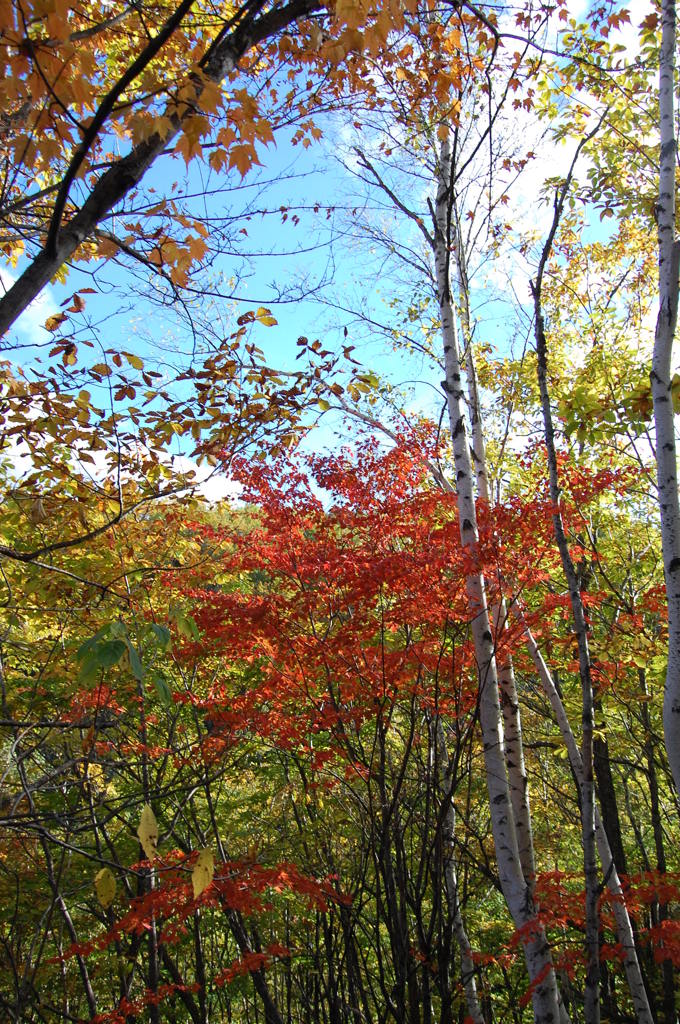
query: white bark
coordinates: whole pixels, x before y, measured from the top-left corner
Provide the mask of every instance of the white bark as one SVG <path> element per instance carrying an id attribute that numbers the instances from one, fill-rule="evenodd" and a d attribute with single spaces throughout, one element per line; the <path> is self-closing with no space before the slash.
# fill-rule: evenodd
<path id="1" fill-rule="evenodd" d="M 657 229 L 659 253 L 659 310 L 656 328 L 651 375 L 656 441 L 656 459 L 664 570 L 668 607 L 668 660 L 663 713 L 665 743 L 676 790 L 680 795 L 680 507 L 678 499 L 677 459 L 672 391 L 672 349 L 677 320 L 679 244 L 675 237 L 675 180 L 677 147 L 674 126 L 674 90 L 676 23 L 675 0 L 662 0 L 662 40 L 660 53 L 659 90 L 660 160 L 657 214 Z"/>
<path id="2" fill-rule="evenodd" d="M 523 946 L 532 991 L 535 1024 L 556 1024 L 561 1018 L 561 1000 L 545 931 L 537 920 L 531 891 L 523 876 L 506 767 L 497 671 L 484 577 L 480 570 L 470 572 L 465 583 L 471 614 L 471 625 L 479 679 L 479 708 L 493 837 L 502 891 L 516 927 L 523 930 Z M 444 390 L 446 394 L 454 456 L 461 545 L 474 562 L 478 555 L 478 537 L 473 481 L 461 379 L 461 370 L 450 285 L 450 185 L 451 165 L 450 144 L 447 137 L 441 144 L 438 189 L 435 213 L 435 262 L 445 365 Z"/>
<path id="3" fill-rule="evenodd" d="M 624 968 L 638 1024 L 655 1024 L 647 996 L 637 955 L 631 923 L 625 902 L 625 897 L 612 855 L 608 839 L 597 806 L 595 806 L 595 838 L 606 884 L 613 897 L 612 908 L 616 923 L 617 938 L 624 951 Z M 569 757 L 570 764 L 578 785 L 583 785 L 583 763 L 580 751 L 563 704 L 551 675 L 533 635 L 517 604 L 513 603 L 512 612 L 523 627 L 528 648 L 545 694 L 549 701 Z"/>
<path id="4" fill-rule="evenodd" d="M 524 758 L 520 709 L 513 664 L 511 655 L 506 652 L 498 662 L 498 677 L 503 718 L 506 766 L 521 866 L 526 883 L 533 889 L 535 878 L 535 861 L 527 776 Z M 452 214 L 454 219 L 456 264 L 457 263 L 460 316 L 466 351 L 466 364 L 471 425 L 471 450 L 476 480 L 478 497 L 490 506 L 491 501 L 482 418 L 471 341 L 467 268 L 457 210 L 452 205 Z M 504 600 L 501 598 L 491 603 L 490 612 L 497 642 L 507 624 L 507 611 Z"/>

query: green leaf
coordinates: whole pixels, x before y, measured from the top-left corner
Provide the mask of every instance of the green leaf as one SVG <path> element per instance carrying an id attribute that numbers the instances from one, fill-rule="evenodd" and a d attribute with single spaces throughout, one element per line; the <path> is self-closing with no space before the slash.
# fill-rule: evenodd
<path id="1" fill-rule="evenodd" d="M 110 668 L 119 663 L 127 649 L 126 643 L 119 640 L 110 640 L 96 643 L 87 653 L 82 662 L 79 673 L 79 679 L 85 680 L 91 677 L 97 670 Z"/>
<path id="2" fill-rule="evenodd" d="M 172 690 L 164 676 L 159 674 L 154 676 L 153 681 L 158 697 L 163 704 L 168 706 L 173 704 Z"/>
<path id="3" fill-rule="evenodd" d="M 79 661 L 82 661 L 97 645 L 100 640 L 109 635 L 110 631 L 110 624 L 108 624 L 99 630 L 91 637 L 83 643 L 77 651 L 76 656 Z"/>
<path id="4" fill-rule="evenodd" d="M 144 669 L 142 663 L 136 650 L 132 643 L 128 640 L 125 645 L 127 649 L 129 659 L 130 669 L 135 678 L 141 681 L 144 675 Z"/>
<path id="5" fill-rule="evenodd" d="M 169 629 L 165 626 L 151 622 L 150 628 L 156 639 L 161 650 L 166 651 L 170 648 L 171 642 L 171 634 Z"/>
<path id="6" fill-rule="evenodd" d="M 180 613 L 176 617 L 175 621 L 178 632 L 183 636 L 189 639 L 198 640 L 200 636 L 195 622 L 193 618 Z"/>
<path id="7" fill-rule="evenodd" d="M 100 667 L 104 668 L 108 668 L 112 667 L 120 661 L 125 651 L 126 646 L 124 642 L 117 640 L 111 640 L 100 643 L 95 650 L 95 656 Z"/>

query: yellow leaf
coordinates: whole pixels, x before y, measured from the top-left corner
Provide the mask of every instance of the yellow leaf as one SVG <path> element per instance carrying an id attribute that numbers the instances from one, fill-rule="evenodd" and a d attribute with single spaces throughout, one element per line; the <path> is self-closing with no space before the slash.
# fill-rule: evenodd
<path id="1" fill-rule="evenodd" d="M 66 314 L 62 312 L 48 317 L 44 324 L 45 329 L 51 332 L 55 332 L 63 322 L 67 319 Z"/>
<path id="2" fill-rule="evenodd" d="M 158 828 L 155 816 L 149 804 L 145 804 L 143 808 L 137 833 L 140 843 L 148 860 L 154 860 L 157 854 Z"/>
<path id="3" fill-rule="evenodd" d="M 202 83 L 202 89 L 200 99 L 200 103 L 202 110 L 215 113 L 222 100 L 222 88 L 220 84 L 208 78 L 203 78 Z"/>
<path id="4" fill-rule="evenodd" d="M 189 251 L 192 261 L 199 261 L 204 257 L 209 247 L 201 237 L 189 236 L 187 240 Z"/>
<path id="5" fill-rule="evenodd" d="M 106 909 L 111 905 L 115 897 L 116 889 L 116 883 L 115 878 L 109 868 L 105 867 L 97 873 L 94 880 L 94 884 L 97 898 L 101 906 Z"/>
<path id="6" fill-rule="evenodd" d="M 211 849 L 204 849 L 199 852 L 197 860 L 192 871 L 192 882 L 194 898 L 196 900 L 212 882 L 214 875 L 214 858 Z"/>
<path id="7" fill-rule="evenodd" d="M 138 370 L 142 370 L 144 365 L 142 359 L 138 356 L 125 352 L 123 354 L 128 362 L 133 368 Z"/>
<path id="8" fill-rule="evenodd" d="M 4 250 L 9 257 L 10 263 L 14 268 L 17 264 L 20 256 L 23 255 L 25 245 L 23 239 L 14 240 L 5 247 Z"/>
<path id="9" fill-rule="evenodd" d="M 174 151 L 180 153 L 184 159 L 187 166 L 193 158 L 202 156 L 203 151 L 200 142 L 196 139 L 192 139 L 184 133 L 179 138 Z"/>
<path id="10" fill-rule="evenodd" d="M 188 138 L 193 143 L 199 142 L 200 138 L 209 133 L 210 129 L 210 123 L 207 118 L 201 115 L 193 115 L 185 120 L 183 127 L 184 132 Z"/>

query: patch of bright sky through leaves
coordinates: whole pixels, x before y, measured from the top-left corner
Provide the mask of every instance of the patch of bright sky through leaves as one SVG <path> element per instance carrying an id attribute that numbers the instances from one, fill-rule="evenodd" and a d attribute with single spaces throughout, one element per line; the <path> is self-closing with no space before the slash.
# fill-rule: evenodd
<path id="1" fill-rule="evenodd" d="M 241 182 L 236 171 L 216 173 L 195 159 L 186 170 L 182 158 L 165 156 L 147 173 L 141 188 L 155 200 L 190 194 L 187 207 L 215 231 L 223 231 L 222 252 L 196 277 L 205 294 L 182 293 L 189 316 L 173 306 L 167 287 L 159 289 L 150 270 L 124 260 L 122 265 L 102 261 L 73 264 L 64 285 L 51 285 L 22 316 L 11 336 L 6 357 L 26 367 L 39 358 L 44 366 L 55 338 L 42 325 L 76 290 L 94 286 L 97 294 L 87 294 L 85 310 L 71 319 L 75 342 L 90 341 L 95 347 L 80 349 L 84 362 L 95 362 L 105 350 L 129 350 L 170 378 L 208 347 L 235 332 L 237 319 L 245 310 L 268 307 L 278 322 L 273 328 L 255 324 L 248 339 L 262 349 L 268 364 L 284 370 L 296 369 L 299 336 L 320 340 L 324 347 L 335 351 L 352 343 L 357 359 L 410 395 L 409 406 L 436 415 L 441 404 L 436 367 L 391 346 L 387 332 L 369 329 L 371 321 L 390 328 L 391 301 L 398 298 L 402 311 L 411 299 L 432 291 L 427 281 L 413 281 L 400 296 L 394 293 L 399 286 L 389 274 L 381 274 L 382 254 L 347 238 L 354 233 L 353 212 L 358 201 L 355 181 L 335 155 L 338 133 L 337 124 L 319 144 L 292 146 L 290 132 L 277 132 L 275 145 L 260 148 L 261 167 L 252 169 Z M 528 305 L 528 268 L 517 267 L 517 281 L 494 279 L 494 268 L 473 297 L 479 316 L 479 339 L 491 341 L 498 352 L 507 349 L 529 325 L 521 310 Z M 563 173 L 570 160 L 569 147 L 544 147 L 542 157 L 519 184 L 519 206 L 536 206 L 542 178 Z M 327 428 L 315 436 L 314 447 L 331 445 L 333 433 Z M 583 0 L 570 4 L 572 15 L 583 14 Z M 594 217 L 594 233 L 603 237 L 607 229 Z M 395 231 L 404 229 L 394 214 Z M 189 324 L 195 314 L 196 332 Z"/>

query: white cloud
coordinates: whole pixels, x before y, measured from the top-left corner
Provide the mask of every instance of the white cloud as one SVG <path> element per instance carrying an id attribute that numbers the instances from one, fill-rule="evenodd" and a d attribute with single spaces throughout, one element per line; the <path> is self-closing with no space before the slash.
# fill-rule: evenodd
<path id="1" fill-rule="evenodd" d="M 188 457 L 179 455 L 174 455 L 169 457 L 168 461 L 174 471 L 180 475 L 194 473 L 195 485 L 191 489 L 211 503 L 216 504 L 226 500 L 231 501 L 238 499 L 243 489 L 241 485 L 224 474 L 211 467 L 204 464 L 199 466 L 196 462 Z"/>
<path id="2" fill-rule="evenodd" d="M 241 485 L 218 470 L 205 464 L 199 465 L 187 456 L 167 454 L 160 459 L 179 477 L 188 477 L 187 488 L 177 493 L 190 493 L 202 497 L 212 504 L 216 504 L 226 501 L 237 501 L 242 491 Z M 115 469 L 105 451 L 90 451 L 83 447 L 80 451 L 87 452 L 88 461 L 81 461 L 76 450 L 72 450 L 73 466 L 75 471 L 90 479 L 94 485 L 100 485 L 115 477 Z M 18 481 L 30 474 L 35 467 L 29 449 L 20 441 L 13 440 L 2 452 L 3 462 L 8 465 L 11 476 Z M 166 486 L 172 486 L 172 481 L 168 480 Z M 137 452 L 141 459 L 143 451 Z M 134 476 L 131 472 L 124 475 Z"/>

